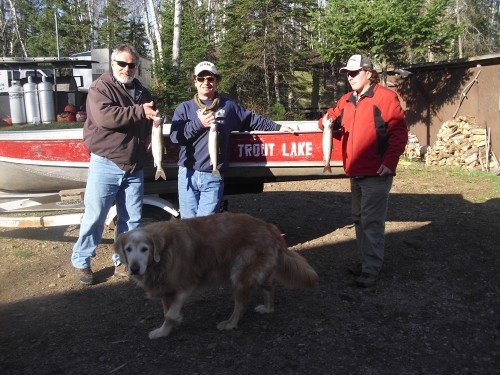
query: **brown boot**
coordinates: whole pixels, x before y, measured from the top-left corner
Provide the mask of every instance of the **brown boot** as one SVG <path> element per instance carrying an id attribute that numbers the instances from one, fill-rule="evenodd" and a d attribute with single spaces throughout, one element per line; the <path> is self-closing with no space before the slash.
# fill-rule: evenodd
<path id="1" fill-rule="evenodd" d="M 93 285 L 95 281 L 93 272 L 92 272 L 91 268 L 86 268 L 82 269 L 79 269 L 79 271 L 81 275 L 80 279 L 80 283 L 87 285 Z"/>
<path id="2" fill-rule="evenodd" d="M 367 288 L 371 287 L 375 285 L 379 278 L 379 277 L 380 276 L 371 274 L 364 272 L 362 272 L 360 276 L 356 279 L 356 283 L 358 287 Z"/>

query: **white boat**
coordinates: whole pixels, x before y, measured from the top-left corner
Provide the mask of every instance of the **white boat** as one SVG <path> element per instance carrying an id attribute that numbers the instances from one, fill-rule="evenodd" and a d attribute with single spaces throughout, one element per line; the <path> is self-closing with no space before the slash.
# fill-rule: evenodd
<path id="1" fill-rule="evenodd" d="M 67 189 L 85 188 L 89 162 L 89 153 L 82 140 L 82 128 L 70 129 L 44 130 L 42 125 L 39 130 L 23 131 L 0 131 L 0 190 L 15 192 L 55 192 Z M 271 181 L 299 179 L 324 178 L 333 176 L 323 174 L 322 132 L 318 129 L 316 120 L 306 122 L 280 122 L 297 130 L 294 134 L 279 132 L 236 132 L 231 135 L 231 149 L 230 164 L 225 174 L 226 184 L 229 188 L 233 185 L 248 186 Z M 167 181 L 155 181 L 152 159 L 145 169 L 146 193 L 163 194 L 175 193 L 176 189 L 178 146 L 170 142 L 168 124 L 164 128 L 164 138 L 166 150 L 163 160 L 163 167 L 167 176 Z M 343 175 L 340 145 L 335 139 L 330 162 L 334 175 Z"/>

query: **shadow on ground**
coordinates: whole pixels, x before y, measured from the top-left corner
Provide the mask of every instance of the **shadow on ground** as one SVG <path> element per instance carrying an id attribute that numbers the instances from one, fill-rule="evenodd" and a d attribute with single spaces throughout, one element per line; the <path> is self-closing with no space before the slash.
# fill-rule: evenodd
<path id="1" fill-rule="evenodd" d="M 96 286 L 74 288 L 68 292 L 0 305 L 0 372 L 6 374 L 351 374 L 496 374 L 500 369 L 499 334 L 499 232 L 494 223 L 500 223 L 500 199 L 494 199 L 482 204 L 470 204 L 457 195 L 392 194 L 388 220 L 386 261 L 381 279 L 375 289 L 358 289 L 345 269 L 356 259 L 350 216 L 350 193 L 294 192 L 270 192 L 261 194 L 229 197 L 229 210 L 237 212 L 246 212 L 277 224 L 285 234 L 288 243 L 306 257 L 320 275 L 320 286 L 314 290 L 287 290 L 278 286 L 276 293 L 276 310 L 274 314 L 262 316 L 252 310 L 260 296 L 256 296 L 237 330 L 219 333 L 215 325 L 228 316 L 232 309 L 228 284 L 202 290 L 184 306 L 184 323 L 167 338 L 150 342 L 146 333 L 162 324 L 161 303 L 146 299 L 142 290 L 129 281 L 109 282 L 111 270 L 103 266 L 98 276 L 103 282 Z M 58 228 L 47 230 L 16 230 L 2 232 L 1 237 L 16 236 L 44 240 L 65 234 Z M 9 280 L 1 280 L 2 288 L 9 288 Z M 34 271 L 30 270 L 26 276 L 35 279 Z M 64 241 L 73 242 L 76 238 L 66 237 Z"/>

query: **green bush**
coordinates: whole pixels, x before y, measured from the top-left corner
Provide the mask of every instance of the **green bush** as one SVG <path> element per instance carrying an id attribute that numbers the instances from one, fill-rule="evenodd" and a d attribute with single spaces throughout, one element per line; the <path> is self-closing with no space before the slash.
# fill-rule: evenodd
<path id="1" fill-rule="evenodd" d="M 280 121 L 285 120 L 285 117 L 286 111 L 284 107 L 281 103 L 275 102 L 271 108 L 271 116 L 274 121 Z"/>

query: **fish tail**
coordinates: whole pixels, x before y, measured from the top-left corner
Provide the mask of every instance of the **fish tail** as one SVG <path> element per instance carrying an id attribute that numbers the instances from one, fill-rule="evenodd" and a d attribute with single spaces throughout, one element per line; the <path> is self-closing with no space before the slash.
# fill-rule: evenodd
<path id="1" fill-rule="evenodd" d="M 162 168 L 158 168 L 156 171 L 155 178 L 155 180 L 157 180 L 161 177 L 165 180 L 166 180 L 166 176 L 164 170 Z"/>
<path id="2" fill-rule="evenodd" d="M 332 170 L 330 165 L 326 165 L 328 166 L 325 166 L 323 170 L 323 174 L 330 173 L 328 174 L 332 174 Z"/>

